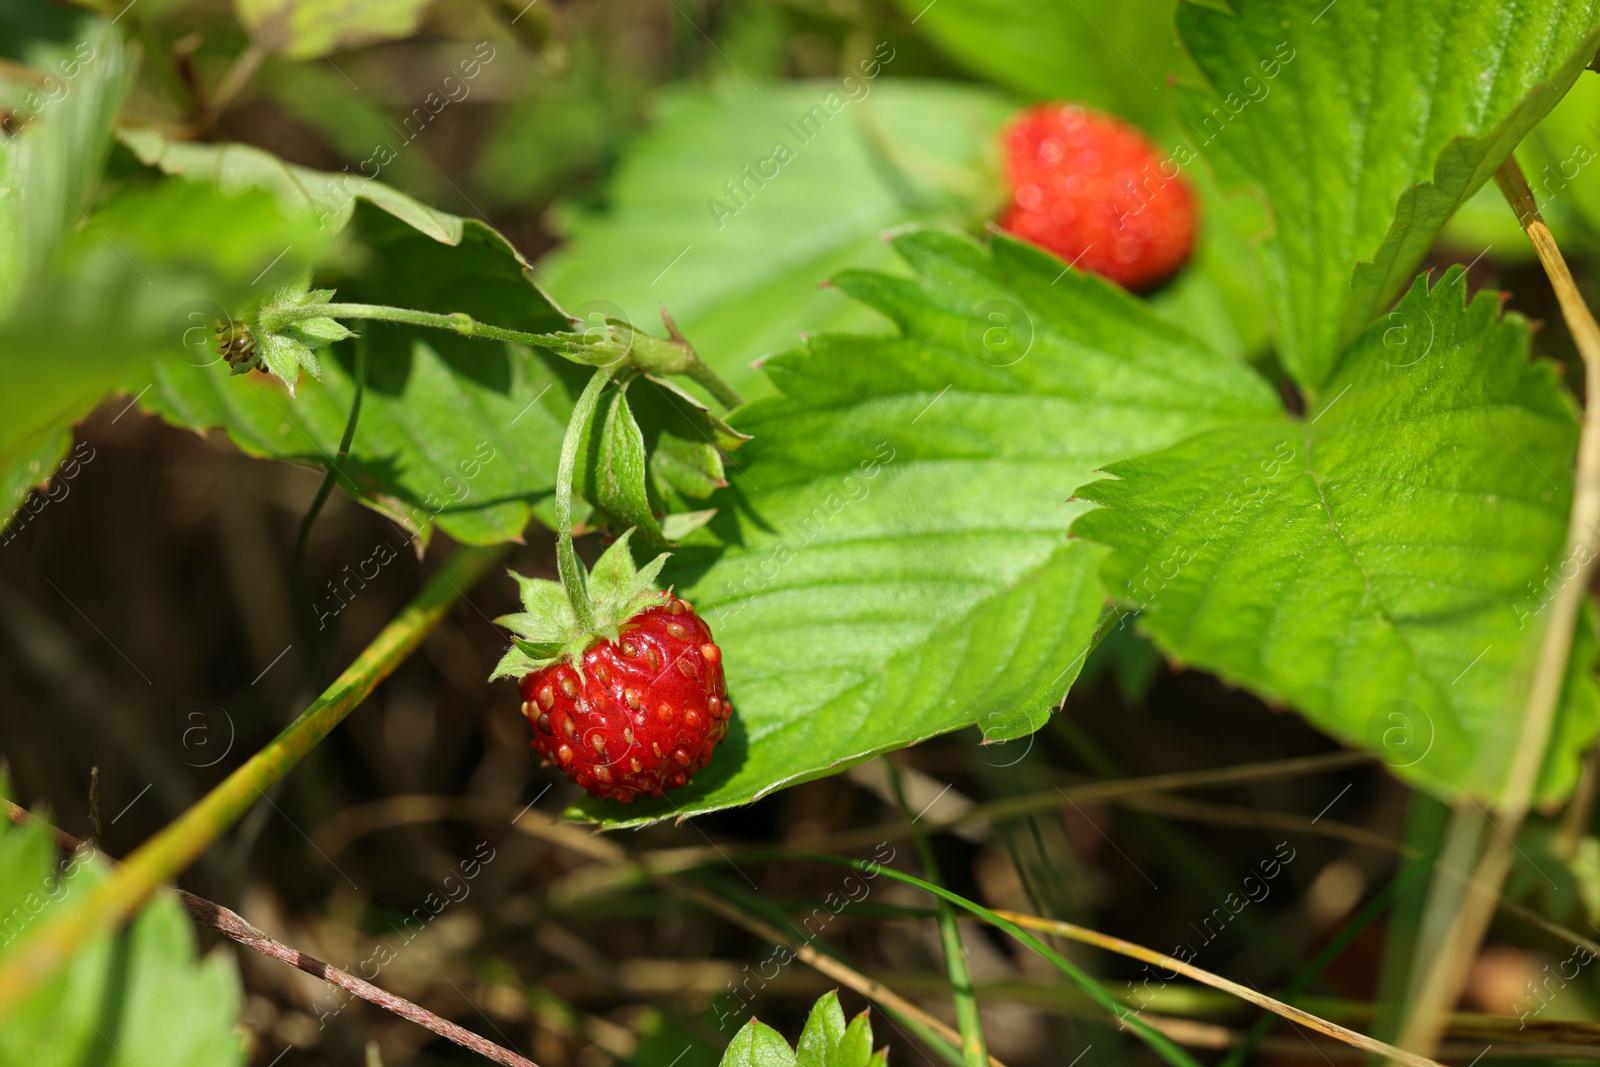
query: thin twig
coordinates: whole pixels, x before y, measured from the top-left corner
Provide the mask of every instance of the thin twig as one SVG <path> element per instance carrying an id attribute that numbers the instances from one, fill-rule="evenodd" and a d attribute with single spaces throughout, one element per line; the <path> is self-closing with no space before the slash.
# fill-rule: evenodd
<path id="1" fill-rule="evenodd" d="M 222 114 L 249 83 L 267 55 L 266 48 L 253 40 L 237 58 L 203 109 L 195 118 L 190 127 L 191 137 L 198 137 L 208 133 Z"/>
<path id="2" fill-rule="evenodd" d="M 196 923 L 215 929 L 231 939 L 262 954 L 282 961 L 429 1030 L 504 1067 L 539 1067 L 531 1061 L 434 1014 L 415 1004 L 275 940 L 232 910 L 183 890 L 174 890 L 182 906 Z M 33 822 L 43 825 L 59 847 L 73 853 L 87 847 L 98 851 L 62 829 L 44 821 L 10 800 L 5 800 L 4 805 L 9 819 L 18 825 Z"/>
<path id="3" fill-rule="evenodd" d="M 313 682 L 321 682 L 325 675 L 326 648 L 318 636 L 316 612 L 309 571 L 309 543 L 312 530 L 337 480 L 343 476 L 343 466 L 351 449 L 363 402 L 369 367 L 369 335 L 363 334 L 356 339 L 354 389 L 351 405 L 336 456 L 326 464 L 325 476 L 299 527 L 292 559 L 292 567 L 297 599 L 297 611 L 302 643 L 306 649 L 307 674 Z"/>
<path id="4" fill-rule="evenodd" d="M 485 575 L 504 554 L 504 546 L 485 548 L 463 546 L 444 562 L 430 581 L 302 715 L 171 824 L 138 848 L 113 874 L 88 892 L 83 902 L 23 935 L 26 940 L 0 962 L 0 1022 L 25 999 L 25 994 L 54 973 L 89 936 L 127 921 L 156 889 L 184 870 L 351 712 L 432 632 L 463 592 Z"/>
<path id="5" fill-rule="evenodd" d="M 1496 180 L 1524 228 L 1553 287 L 1567 325 L 1585 365 L 1585 405 L 1578 445 L 1575 482 L 1563 559 L 1577 570 L 1559 586 L 1552 600 L 1518 738 L 1497 812 L 1460 906 L 1420 982 L 1398 1042 L 1406 1048 L 1431 1052 L 1442 1038 L 1447 1012 L 1461 994 L 1469 967 L 1487 931 L 1500 890 L 1513 864 L 1515 838 L 1531 806 L 1566 676 L 1568 660 L 1577 620 L 1585 599 L 1596 555 L 1596 531 L 1600 529 L 1600 432 L 1596 432 L 1596 404 L 1600 404 L 1600 328 L 1582 298 L 1515 158 L 1509 156 L 1496 173 Z"/>

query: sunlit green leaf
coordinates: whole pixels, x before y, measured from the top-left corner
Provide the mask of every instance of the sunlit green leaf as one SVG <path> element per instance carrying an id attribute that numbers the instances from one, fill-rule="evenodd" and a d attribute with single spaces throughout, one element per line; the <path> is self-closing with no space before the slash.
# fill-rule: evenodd
<path id="1" fill-rule="evenodd" d="M 780 394 L 739 411 L 734 424 L 754 437 L 730 463 L 730 487 L 711 498 L 719 516 L 676 551 L 664 576 L 706 617 L 723 652 L 734 716 L 711 765 L 665 799 L 622 806 L 585 800 L 584 814 L 632 822 L 732 805 L 944 732 L 976 724 L 995 742 L 1027 734 L 1046 719 L 1082 665 L 1105 598 L 1096 575 L 1102 549 L 1067 538 L 1067 528 L 1084 507 L 1071 492 L 1102 465 L 1235 420 L 1270 418 L 1278 404 L 1268 385 L 1106 282 L 1074 273 L 1030 247 L 997 237 L 992 253 L 955 235 L 922 230 L 895 241 L 916 280 L 854 271 L 838 277 L 837 286 L 896 322 L 902 333 L 889 336 L 822 335 L 766 364 Z"/>
<path id="2" fill-rule="evenodd" d="M 1391 317 L 1363 334 L 1336 367 L 1321 398 L 1301 420 L 1282 415 L 1239 422 L 1105 468 L 1115 478 L 1084 486 L 1078 495 L 1105 505 L 1077 521 L 1075 534 L 1114 548 L 1102 574 L 1112 596 L 1141 610 L 1140 624 L 1166 653 L 1292 706 L 1328 733 L 1375 751 L 1396 773 L 1444 797 L 1496 798 L 1520 729 L 1528 682 L 1543 631 L 1542 613 L 1573 561 L 1562 561 L 1579 422 L 1553 364 L 1528 362 L 1528 325 L 1517 316 L 1500 317 L 1493 293 L 1466 300 L 1462 271 L 1456 267 L 1430 290 L 1421 278 Z M 1600 727 L 1600 701 L 1593 678 L 1594 641 L 1586 622 L 1575 646 L 1559 725 L 1547 757 L 1541 792 L 1553 798 L 1572 788 L 1581 754 Z"/>
<path id="3" fill-rule="evenodd" d="M 1595 53 L 1600 0 L 1479 0 L 1466 4 L 1438 0 L 1236 0 L 1231 9 L 1186 1 L 1178 6 L 1178 30 L 1210 87 L 1181 93 L 1181 111 L 1191 142 L 1214 162 L 1225 185 L 1264 200 L 1276 218 L 1275 230 L 1259 247 L 1285 364 L 1305 390 L 1321 391 L 1341 349 L 1394 299 L 1453 210 L 1485 182 L 1516 144 L 1558 101 Z"/>

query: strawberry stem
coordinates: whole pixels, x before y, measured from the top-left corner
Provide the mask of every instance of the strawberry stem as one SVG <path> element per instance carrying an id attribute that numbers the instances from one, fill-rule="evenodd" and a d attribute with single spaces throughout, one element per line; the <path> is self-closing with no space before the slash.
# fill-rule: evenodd
<path id="1" fill-rule="evenodd" d="M 327 463 L 326 475 L 299 528 L 293 559 L 293 569 L 299 602 L 297 606 L 302 639 L 307 649 L 307 674 L 310 679 L 320 682 L 326 675 L 326 650 L 319 639 L 316 624 L 318 620 L 309 573 L 308 553 L 311 530 L 330 494 L 336 480 L 343 476 L 342 467 L 350 452 L 363 401 L 369 366 L 369 338 L 363 334 L 355 340 L 356 363 L 352 404 L 336 457 Z"/>
<path id="2" fill-rule="evenodd" d="M 577 452 L 584 428 L 594 411 L 600 394 L 611 379 L 613 370 L 607 366 L 596 370 L 577 400 L 565 431 L 557 474 L 556 495 L 556 522 L 558 537 L 557 557 L 559 574 L 578 626 L 587 634 L 595 631 L 596 619 L 588 591 L 585 571 L 575 553 L 572 538 L 572 495 Z"/>

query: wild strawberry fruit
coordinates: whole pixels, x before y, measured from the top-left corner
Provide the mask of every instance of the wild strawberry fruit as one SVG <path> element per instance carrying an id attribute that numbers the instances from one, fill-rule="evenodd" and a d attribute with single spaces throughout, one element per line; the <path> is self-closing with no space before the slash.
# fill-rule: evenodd
<path id="1" fill-rule="evenodd" d="M 999 224 L 1005 231 L 1048 250 L 1079 269 L 1093 272 L 1134 290 L 1147 288 L 1171 276 L 1187 259 L 1194 240 L 1196 213 L 1192 190 L 1141 132 L 1116 118 L 1073 105 L 1049 104 L 1032 107 L 1016 115 L 1002 135 L 1011 201 Z"/>
<path id="2" fill-rule="evenodd" d="M 588 585 L 596 615 L 595 629 L 585 632 L 577 626 L 560 583 L 518 578 L 527 612 L 497 619 L 517 636 L 494 676 L 521 677 L 522 711 L 533 728 L 532 748 L 592 795 L 629 802 L 642 793 L 657 796 L 684 784 L 711 760 L 714 747 L 726 736 L 730 714 L 720 652 L 707 625 L 688 602 L 652 587 L 665 555 L 636 573 L 624 534 L 597 563 Z"/>

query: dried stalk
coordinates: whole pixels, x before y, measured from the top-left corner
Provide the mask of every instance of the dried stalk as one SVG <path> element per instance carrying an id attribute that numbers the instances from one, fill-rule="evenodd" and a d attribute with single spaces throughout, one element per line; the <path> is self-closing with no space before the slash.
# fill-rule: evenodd
<path id="1" fill-rule="evenodd" d="M 1407 1049 L 1432 1052 L 1441 1040 L 1449 1010 L 1460 997 L 1469 967 L 1488 928 L 1502 886 L 1513 862 L 1516 836 L 1531 806 L 1558 706 L 1577 620 L 1586 597 L 1597 549 L 1595 531 L 1600 528 L 1600 433 L 1595 432 L 1596 404 L 1600 402 L 1600 328 L 1582 298 L 1515 158 L 1509 156 L 1496 173 L 1496 180 L 1517 215 L 1548 276 L 1585 367 L 1585 402 L 1564 559 L 1577 565 L 1576 573 L 1559 587 L 1552 601 L 1517 743 L 1498 810 L 1462 902 L 1420 982 L 1398 1042 Z"/>
<path id="2" fill-rule="evenodd" d="M 401 1017 L 505 1067 L 539 1067 L 531 1061 L 430 1012 L 410 1001 L 382 989 L 272 938 L 232 910 L 183 890 L 174 890 L 182 906 L 196 923 L 216 930 L 238 943 L 269 957 L 283 961 L 317 978 Z M 84 843 L 62 829 L 45 823 L 59 847 L 73 852 L 86 847 Z M 44 822 L 20 806 L 6 799 L 4 804 L 8 817 L 15 823 Z"/>

